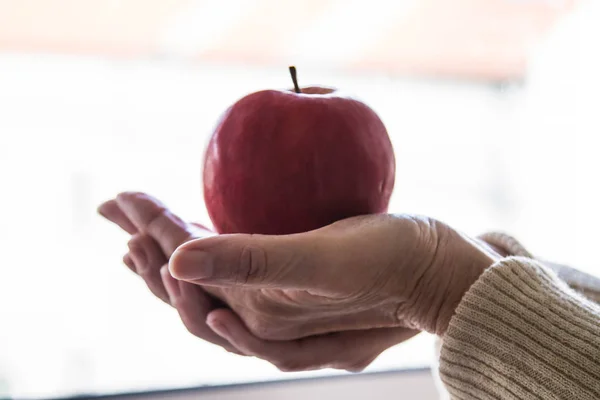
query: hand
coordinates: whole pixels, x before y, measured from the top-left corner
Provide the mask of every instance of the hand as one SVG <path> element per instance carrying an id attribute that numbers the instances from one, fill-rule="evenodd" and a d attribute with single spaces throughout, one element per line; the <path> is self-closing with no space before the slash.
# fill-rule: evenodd
<path id="1" fill-rule="evenodd" d="M 242 354 L 229 343 L 210 329 L 206 323 L 206 316 L 221 305 L 219 301 L 204 291 L 200 286 L 181 281 L 163 280 L 161 275 L 168 275 L 168 262 L 174 250 L 181 244 L 189 240 L 215 235 L 204 227 L 198 224 L 187 223 L 168 211 L 160 202 L 142 193 L 124 193 L 104 203 L 98 209 L 99 214 L 120 227 L 132 236 L 128 243 L 129 250 L 123 258 L 123 262 L 135 273 L 141 277 L 155 296 L 176 308 L 186 328 L 194 335 L 220 346 L 233 353 Z M 178 292 L 180 301 L 176 303 L 170 299 L 169 292 Z M 169 286 L 169 290 L 164 286 L 166 282 Z"/>
<path id="2" fill-rule="evenodd" d="M 431 219 L 413 216 L 371 215 L 347 219 L 311 232 L 281 236 L 247 235 L 221 235 L 188 242 L 175 251 L 170 263 L 171 274 L 176 278 L 198 284 L 220 287 L 224 292 L 247 289 L 226 301 L 256 336 L 273 340 L 291 339 L 329 332 L 386 327 L 407 327 L 442 335 L 446 330 L 456 307 L 469 287 L 499 256 L 488 247 L 464 236 L 442 223 Z M 209 319 L 209 325 L 239 348 L 239 344 L 224 325 L 220 327 Z"/>
<path id="3" fill-rule="evenodd" d="M 159 201 L 143 193 L 122 193 L 114 199 L 106 202 L 99 207 L 99 213 L 132 235 L 129 245 L 130 251 L 122 258 L 126 265 L 143 279 L 154 294 L 177 309 L 186 328 L 194 335 L 223 347 L 231 352 L 259 357 L 272 363 L 282 370 L 295 371 L 325 368 L 334 368 L 355 371 L 364 369 L 383 351 L 414 336 L 419 332 L 402 328 L 376 329 L 332 333 L 324 336 L 315 336 L 287 341 L 269 341 L 260 338 L 251 333 L 237 315 L 230 311 L 218 298 L 240 305 L 248 298 L 256 299 L 262 296 L 260 289 L 222 289 L 214 287 L 204 287 L 173 279 L 166 266 L 174 249 L 187 241 L 215 235 L 203 226 L 185 222 L 171 212 Z M 228 334 L 237 341 L 235 347 L 215 332 L 223 333 L 223 329 L 228 329 Z M 247 313 L 246 318 L 252 320 L 252 315 Z"/>

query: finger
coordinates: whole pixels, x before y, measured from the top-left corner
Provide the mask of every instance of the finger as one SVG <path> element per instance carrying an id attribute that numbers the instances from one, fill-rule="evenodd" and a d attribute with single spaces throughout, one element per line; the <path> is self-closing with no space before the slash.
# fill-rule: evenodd
<path id="1" fill-rule="evenodd" d="M 216 236 L 189 241 L 177 249 L 170 261 L 171 273 L 175 278 L 190 281 L 199 284 L 229 286 L 274 287 L 297 289 L 322 290 L 321 294 L 331 294 L 331 290 L 335 288 L 335 284 L 340 278 L 335 251 L 330 245 L 329 237 L 319 235 L 317 231 L 283 236 L 249 235 L 241 234 Z"/>
<path id="2" fill-rule="evenodd" d="M 382 313 L 376 313 L 371 309 L 359 312 L 355 307 L 350 307 L 346 304 L 338 304 L 337 307 L 326 310 L 321 306 L 312 310 L 313 312 L 286 307 L 287 314 L 279 315 L 272 313 L 267 313 L 274 322 L 250 320 L 246 325 L 250 332 L 263 339 L 274 340 L 294 340 L 306 337 L 326 334 L 331 332 L 348 331 L 350 326 L 352 330 L 360 330 L 398 327 L 398 318 L 393 315 L 382 315 Z M 283 316 L 286 323 L 277 320 Z"/>
<path id="3" fill-rule="evenodd" d="M 208 315 L 207 322 L 210 327 L 243 352 L 266 360 L 284 370 L 295 371 L 329 368 L 345 369 L 352 371 L 362 370 L 369 364 L 382 352 L 392 346 L 410 339 L 420 332 L 404 328 L 385 328 L 339 332 L 325 335 L 307 337 L 299 340 L 279 341 L 262 340 L 251 333 L 237 315 L 229 310 L 215 310 Z"/>
<path id="4" fill-rule="evenodd" d="M 399 262 L 398 245 L 403 233 L 409 236 L 419 234 L 419 227 L 412 222 L 390 215 L 367 215 L 343 220 L 322 228 L 308 232 L 282 236 L 237 234 L 216 236 L 191 241 L 182 245 L 174 254 L 169 265 L 173 277 L 203 285 L 252 287 L 308 290 L 311 294 L 340 299 L 355 294 L 367 285 L 386 285 L 390 271 L 397 267 Z"/>
<path id="5" fill-rule="evenodd" d="M 126 266 L 132 271 L 137 274 L 135 264 L 132 259 L 129 253 L 128 253 L 123 256 L 123 261 Z"/>
<path id="6" fill-rule="evenodd" d="M 206 323 L 206 318 L 208 314 L 213 308 L 214 305 L 210 297 L 203 292 L 201 288 L 195 285 L 185 282 L 178 281 L 171 276 L 167 266 L 159 270 L 171 304 L 176 308 L 184 325 L 189 332 L 195 336 L 222 347 L 231 352 L 241 355 L 243 355 L 224 338 L 220 336 L 210 329 Z"/>
<path id="7" fill-rule="evenodd" d="M 180 282 L 176 280 L 172 277 L 168 271 L 168 267 L 166 266 L 160 269 L 160 273 L 163 284 L 167 292 L 169 298 L 170 304 L 177 308 L 179 298 L 181 297 Z"/>
<path id="8" fill-rule="evenodd" d="M 142 234 L 135 234 L 128 243 L 129 249 L 129 254 L 135 266 L 135 271 L 145 282 L 152 293 L 165 302 L 169 303 L 168 296 L 160 275 L 160 268 L 167 263 L 167 259 L 164 255 L 156 242 L 149 236 Z"/>
<path id="9" fill-rule="evenodd" d="M 362 370 L 384 350 L 396 344 L 413 337 L 417 332 L 401 328 L 385 328 L 360 331 L 348 331 L 319 336 L 315 336 L 293 341 L 269 341 L 260 339 L 250 333 L 240 319 L 232 312 L 228 310 L 215 310 L 208 315 L 207 322 L 212 329 L 245 354 L 252 355 L 270 362 L 283 371 L 298 371 L 328 368 L 344 369 L 353 371 Z"/>
<path id="10" fill-rule="evenodd" d="M 133 234 L 137 232 L 137 229 L 133 223 L 129 219 L 125 213 L 121 209 L 115 200 L 109 200 L 100 205 L 97 209 L 98 213 L 110 221 L 116 224 L 129 234 Z"/>
<path id="11" fill-rule="evenodd" d="M 142 253 L 143 262 L 136 266 L 138 273 L 151 273 L 159 275 L 159 269 L 168 261 L 157 242 L 152 237 L 139 233 L 132 236 L 128 243 L 128 247 Z"/>
<path id="12" fill-rule="evenodd" d="M 146 233 L 156 240 L 164 252 L 168 258 L 177 247 L 189 239 L 190 235 L 189 225 L 172 213 L 159 201 L 147 194 L 134 192 L 126 192 L 118 195 L 116 201 L 119 206 L 139 231 Z"/>

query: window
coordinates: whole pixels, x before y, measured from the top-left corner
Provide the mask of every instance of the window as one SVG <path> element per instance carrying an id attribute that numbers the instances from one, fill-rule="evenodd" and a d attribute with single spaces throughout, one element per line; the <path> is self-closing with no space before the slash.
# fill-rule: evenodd
<path id="1" fill-rule="evenodd" d="M 0 396 L 39 397 L 146 390 L 267 380 L 338 373 L 330 371 L 285 375 L 262 361 L 234 356 L 190 336 L 170 308 L 158 301 L 120 262 L 127 238 L 95 214 L 96 205 L 123 190 L 140 190 L 155 195 L 186 219 L 209 222 L 202 203 L 200 172 L 203 148 L 219 115 L 236 99 L 255 90 L 290 87 L 286 66 L 179 62 L 175 57 L 166 59 L 91 57 L 64 53 L 3 51 L 0 39 L 0 164 L 2 184 L 0 238 L 4 254 L 0 284 Z M 584 39 L 599 36 L 579 28 L 588 14 L 574 13 L 535 55 L 525 77 L 497 84 L 497 79 L 448 79 L 408 78 L 406 74 L 365 73 L 298 64 L 301 84 L 319 83 L 339 87 L 360 97 L 378 112 L 391 134 L 397 157 L 397 183 L 389 211 L 431 215 L 473 235 L 495 228 L 513 233 L 537 254 L 600 275 L 595 249 L 596 227 L 600 225 L 598 178 L 598 121 L 594 106 L 600 82 L 596 75 L 598 59 Z M 429 366 L 434 354 L 431 336 L 422 335 L 385 353 L 370 367 L 370 371 Z"/>

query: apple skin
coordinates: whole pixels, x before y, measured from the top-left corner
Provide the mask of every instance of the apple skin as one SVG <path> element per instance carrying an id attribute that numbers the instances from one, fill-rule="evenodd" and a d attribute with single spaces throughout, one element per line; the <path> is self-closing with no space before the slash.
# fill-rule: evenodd
<path id="1" fill-rule="evenodd" d="M 395 181 L 395 160 L 392 145 L 384 125 L 374 111 L 362 102 L 338 95 L 335 90 L 323 87 L 302 88 L 301 93 L 290 91 L 266 90 L 250 94 L 237 102 L 224 113 L 211 138 L 205 154 L 203 176 L 205 204 L 217 233 L 290 234 L 312 230 L 351 216 L 386 212 Z"/>

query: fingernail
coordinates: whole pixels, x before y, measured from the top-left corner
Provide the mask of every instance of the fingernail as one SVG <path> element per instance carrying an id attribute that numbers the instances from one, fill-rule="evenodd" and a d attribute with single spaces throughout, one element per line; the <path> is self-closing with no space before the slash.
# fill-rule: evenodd
<path id="1" fill-rule="evenodd" d="M 189 280 L 190 279 L 209 279 L 214 277 L 215 268 L 214 263 L 214 256 L 208 252 L 196 250 L 181 250 L 175 252 L 172 257 L 169 266 L 172 276 L 179 279 Z"/>

